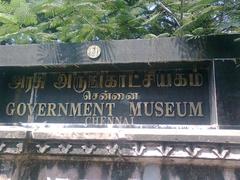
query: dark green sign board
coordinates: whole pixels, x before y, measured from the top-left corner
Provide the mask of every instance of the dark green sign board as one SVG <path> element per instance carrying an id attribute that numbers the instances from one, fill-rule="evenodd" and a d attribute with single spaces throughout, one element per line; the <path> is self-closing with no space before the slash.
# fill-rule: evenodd
<path id="1" fill-rule="evenodd" d="M 198 38 L 164 38 L 152 40 L 99 41 L 80 44 L 54 44 L 19 46 L 0 46 L 0 53 L 0 122 L 5 124 L 24 123 L 46 123 L 77 124 L 85 126 L 92 125 L 152 125 L 158 127 L 158 125 L 222 125 L 226 127 L 230 125 L 239 125 L 239 65 L 237 60 L 240 56 L 239 49 L 240 45 L 238 41 L 239 35 L 232 35 L 228 36 L 209 36 Z"/>
<path id="2" fill-rule="evenodd" d="M 10 73 L 5 73 L 1 78 L 4 84 L 0 87 L 3 95 L 1 103 L 1 122 L 37 122 L 60 123 L 75 123 L 100 125 L 109 124 L 122 124 L 126 125 L 143 124 L 210 124 L 209 109 L 209 96 L 208 69 L 204 68 L 186 69 L 164 69 L 154 69 L 143 71 L 139 71 L 133 70 L 113 72 L 109 71 L 73 72 L 54 72 L 22 73 L 18 72 Z"/>

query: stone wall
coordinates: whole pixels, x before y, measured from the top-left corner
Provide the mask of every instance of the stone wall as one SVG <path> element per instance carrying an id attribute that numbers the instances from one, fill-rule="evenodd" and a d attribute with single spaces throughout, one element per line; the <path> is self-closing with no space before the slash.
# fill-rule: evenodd
<path id="1" fill-rule="evenodd" d="M 12 161 L 2 160 L 0 164 L 0 179 L 3 180 L 236 180 L 240 179 L 240 168 L 235 168 L 216 166 L 185 165 L 181 164 L 175 165 L 154 163 L 148 162 L 147 163 L 141 162 L 123 162 L 101 162 L 81 161 L 58 161 L 41 160 L 27 161 L 29 160 L 21 161 Z M 81 160 L 80 156 L 78 160 Z"/>

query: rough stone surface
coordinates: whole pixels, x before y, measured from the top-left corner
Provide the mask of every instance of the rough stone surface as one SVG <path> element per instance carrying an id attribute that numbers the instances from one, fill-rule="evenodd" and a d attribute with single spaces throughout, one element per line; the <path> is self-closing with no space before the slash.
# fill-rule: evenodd
<path id="1" fill-rule="evenodd" d="M 142 163 L 120 162 L 88 162 L 84 161 L 80 162 L 48 161 L 44 160 L 44 161 L 19 162 L 5 161 L 0 161 L 0 179 L 3 180 L 84 180 L 152 180 L 207 180 L 238 180 L 240 177 L 240 168 L 226 168 L 222 167 L 202 166 L 178 165 L 159 164 L 153 163 Z"/>

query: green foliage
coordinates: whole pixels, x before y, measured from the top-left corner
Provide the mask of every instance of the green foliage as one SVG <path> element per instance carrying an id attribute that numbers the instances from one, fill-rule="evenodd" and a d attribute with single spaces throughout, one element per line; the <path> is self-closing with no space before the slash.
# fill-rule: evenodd
<path id="1" fill-rule="evenodd" d="M 11 44 L 16 43 L 20 44 L 31 43 L 60 42 L 80 42 L 96 40 L 122 39 L 151 38 L 170 36 L 196 36 L 212 34 L 231 33 L 240 33 L 240 3 L 236 0 L 228 0 L 226 1 L 220 0 L 150 0 L 2 0 L 0 3 L 0 40 L 2 44 L 6 43 Z"/>

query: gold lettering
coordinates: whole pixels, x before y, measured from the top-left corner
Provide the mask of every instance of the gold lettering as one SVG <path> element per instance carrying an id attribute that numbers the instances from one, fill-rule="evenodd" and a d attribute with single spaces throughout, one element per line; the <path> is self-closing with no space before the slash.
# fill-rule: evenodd
<path id="1" fill-rule="evenodd" d="M 13 116 L 15 111 L 15 103 L 11 102 L 7 104 L 6 109 L 6 114 L 9 116 Z"/>
<path id="2" fill-rule="evenodd" d="M 38 116 L 45 116 L 46 112 L 45 109 L 47 106 L 47 104 L 45 103 L 38 103 Z"/>
<path id="3" fill-rule="evenodd" d="M 28 103 L 27 105 L 28 107 L 29 115 L 33 115 L 34 112 L 37 104 L 36 103 L 32 104 Z"/>
<path id="4" fill-rule="evenodd" d="M 54 82 L 53 85 L 55 88 L 60 89 L 65 88 L 68 83 L 68 79 L 66 74 L 60 73 L 62 74 L 58 74 L 57 82 Z"/>
<path id="5" fill-rule="evenodd" d="M 202 106 L 202 102 L 197 102 L 196 106 L 194 103 L 195 102 L 189 102 L 190 107 L 190 111 L 189 116 L 196 116 L 201 117 L 205 116 L 203 115 Z"/>
<path id="6" fill-rule="evenodd" d="M 56 116 L 55 112 L 56 106 L 56 104 L 54 103 L 48 103 L 48 112 L 46 116 Z"/>
<path id="7" fill-rule="evenodd" d="M 98 117 L 92 117 L 91 120 L 92 118 L 91 124 L 98 124 Z"/>
<path id="8" fill-rule="evenodd" d="M 165 116 L 168 117 L 174 117 L 175 115 L 174 107 L 174 103 L 172 102 L 165 102 L 165 107 L 166 105 L 165 109 L 166 108 Z"/>
<path id="9" fill-rule="evenodd" d="M 10 89 L 24 89 L 25 93 L 29 92 L 30 90 L 34 88 L 35 89 L 39 89 L 39 88 L 43 89 L 45 84 L 45 74 L 37 74 L 37 73 L 33 75 L 35 76 L 15 76 L 13 77 L 11 82 L 7 84 Z"/>
<path id="10" fill-rule="evenodd" d="M 72 88 L 72 74 L 68 74 L 67 78 L 68 76 L 67 81 L 67 87 L 68 89 Z"/>
<path id="11" fill-rule="evenodd" d="M 90 91 L 85 91 L 83 94 L 83 99 L 86 100 L 91 100 L 92 96 Z"/>
<path id="12" fill-rule="evenodd" d="M 143 86 L 146 87 L 150 87 L 151 85 L 152 80 L 154 83 L 155 79 L 155 72 L 153 71 L 148 72 L 144 73 Z"/>
<path id="13" fill-rule="evenodd" d="M 87 86 L 87 81 L 82 77 L 78 75 L 75 75 L 73 79 L 73 88 L 75 92 L 80 93 L 84 92 L 86 90 Z"/>
<path id="14" fill-rule="evenodd" d="M 114 78 L 117 78 L 113 75 L 107 75 L 106 78 L 105 83 L 105 87 L 110 88 L 112 88 L 117 86 L 117 80 Z"/>
<path id="15" fill-rule="evenodd" d="M 190 73 L 189 76 L 189 85 L 195 87 L 199 87 L 203 85 L 203 75 L 199 73 Z"/>
<path id="16" fill-rule="evenodd" d="M 34 74 L 32 88 L 30 84 L 29 89 L 33 88 L 38 89 L 40 88 L 43 89 L 45 85 L 45 82 L 46 74 Z"/>
<path id="17" fill-rule="evenodd" d="M 88 80 L 89 78 L 88 87 L 93 88 L 97 88 L 98 86 L 97 80 L 97 76 L 95 75 L 89 75 L 89 76 Z"/>
<path id="18" fill-rule="evenodd" d="M 26 84 L 26 88 L 25 92 L 27 92 L 31 90 L 33 85 L 32 86 L 32 82 L 34 78 L 31 76 L 28 77 L 27 76 L 25 80 Z"/>
<path id="19" fill-rule="evenodd" d="M 134 123 L 134 117 L 130 117 L 131 121 L 131 125 L 135 124 Z"/>
<path id="20" fill-rule="evenodd" d="M 102 103 L 99 105 L 98 103 L 94 103 L 93 113 L 93 117 L 94 116 L 98 115 L 96 113 L 97 110 L 99 112 L 97 113 L 101 116 L 103 116 L 103 111 L 104 103 Z M 101 108 L 100 106 L 101 104 Z"/>
<path id="21" fill-rule="evenodd" d="M 115 109 L 115 103 L 106 103 L 105 107 L 106 106 L 107 109 L 108 107 L 108 116 L 113 116 L 112 111 L 114 107 Z"/>
<path id="22" fill-rule="evenodd" d="M 105 117 L 102 117 L 102 115 L 99 119 L 98 123 L 99 125 L 103 125 L 105 122 Z"/>
<path id="23" fill-rule="evenodd" d="M 174 80 L 174 85 L 178 87 L 181 86 L 182 87 L 187 86 L 187 80 L 184 76 L 184 74 L 176 74 L 176 76 Z"/>
<path id="24" fill-rule="evenodd" d="M 69 116 L 81 116 L 81 107 L 82 103 L 76 103 L 78 104 L 72 103 L 70 103 L 70 111 Z"/>
<path id="25" fill-rule="evenodd" d="M 151 103 L 147 102 L 144 102 L 144 112 L 146 116 L 152 116 L 153 114 L 153 108 L 154 102 L 149 102 Z M 150 105 L 150 106 L 147 105 L 151 104 Z M 148 111 L 149 110 L 151 111 Z"/>
<path id="26" fill-rule="evenodd" d="M 166 74 L 161 74 L 159 75 L 158 73 L 156 79 L 157 77 L 157 87 L 171 87 L 172 85 L 172 77 L 170 73 Z M 160 79 L 159 77 L 160 75 Z"/>
<path id="27" fill-rule="evenodd" d="M 156 117 L 160 117 L 164 115 L 163 107 L 163 103 L 161 102 L 156 102 L 155 105 L 155 115 Z"/>
<path id="28" fill-rule="evenodd" d="M 64 103 L 66 105 L 62 105 L 64 104 L 62 103 L 58 103 L 58 116 L 62 116 L 62 112 L 64 115 L 65 116 L 67 116 L 68 112 L 68 109 L 69 103 Z"/>
<path id="29" fill-rule="evenodd" d="M 90 124 L 91 121 L 91 117 L 86 117 L 85 120 L 85 124 Z"/>
<path id="30" fill-rule="evenodd" d="M 121 121 L 119 117 L 111 117 L 111 119 L 114 119 L 114 124 L 121 124 Z"/>
<path id="31" fill-rule="evenodd" d="M 108 122 L 106 123 L 110 124 L 114 124 L 113 118 L 109 117 L 108 118 Z"/>
<path id="32" fill-rule="evenodd" d="M 24 88 L 24 80 L 25 80 L 24 76 L 15 76 L 11 79 L 13 80 L 9 83 L 8 82 L 8 87 L 11 89 Z"/>
<path id="33" fill-rule="evenodd" d="M 123 117 L 123 121 L 122 124 L 129 125 L 130 123 L 128 121 L 127 117 Z"/>
<path id="34" fill-rule="evenodd" d="M 91 116 L 91 113 L 92 103 L 84 103 L 83 116 Z"/>
<path id="35" fill-rule="evenodd" d="M 135 83 L 137 82 L 134 83 L 135 80 L 139 79 L 139 75 L 137 74 L 133 74 L 133 72 L 129 73 L 129 87 L 132 88 L 141 87 L 141 85 L 137 84 Z"/>
<path id="36" fill-rule="evenodd" d="M 142 116 L 141 111 L 141 102 L 137 102 L 136 106 L 134 103 L 134 102 L 130 102 L 130 109 L 129 107 L 130 112 L 129 115 L 132 116 Z"/>
<path id="37" fill-rule="evenodd" d="M 126 75 L 120 75 L 119 78 L 119 87 L 123 87 L 122 88 L 126 87 Z"/>
<path id="38" fill-rule="evenodd" d="M 99 81 L 99 87 L 102 88 L 103 88 L 103 75 L 101 73 Z"/>
<path id="39" fill-rule="evenodd" d="M 22 116 L 26 113 L 26 104 L 24 103 L 19 103 L 17 107 L 17 111 L 16 109 L 17 115 Z"/>
<path id="40" fill-rule="evenodd" d="M 177 115 L 180 117 L 185 117 L 187 114 L 187 102 L 176 102 L 177 111 Z M 183 104 L 183 107 L 180 106 Z M 183 112 L 180 111 L 183 109 Z"/>

